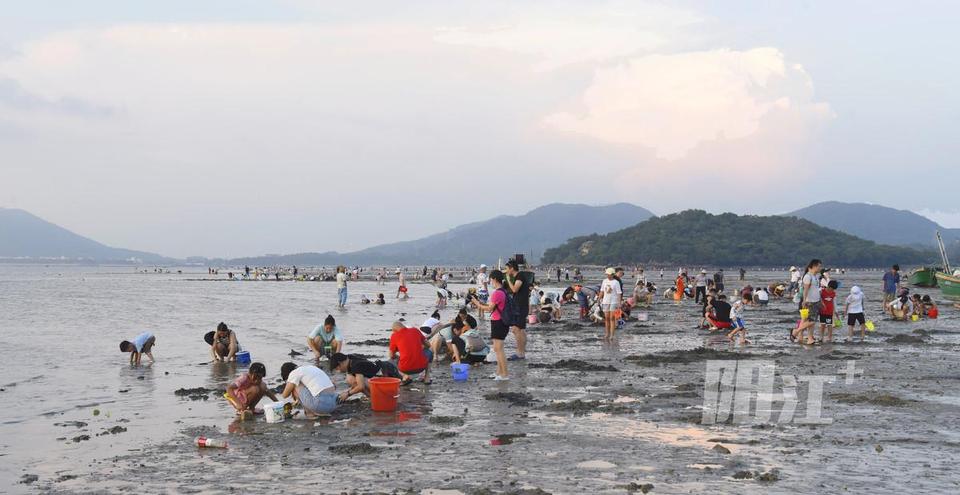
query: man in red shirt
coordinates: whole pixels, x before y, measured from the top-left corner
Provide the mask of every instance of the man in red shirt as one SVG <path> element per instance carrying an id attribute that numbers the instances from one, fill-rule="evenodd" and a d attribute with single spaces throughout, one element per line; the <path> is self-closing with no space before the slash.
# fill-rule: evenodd
<path id="1" fill-rule="evenodd" d="M 394 360 L 399 352 L 399 359 L 397 367 L 402 376 L 403 384 L 409 384 L 412 380 L 411 375 L 417 375 L 422 373 L 422 381 L 426 384 L 430 384 L 429 373 L 429 365 L 433 358 L 431 351 L 427 347 L 428 343 L 422 332 L 416 328 L 407 328 L 402 322 L 398 321 L 393 323 L 389 347 L 389 359 Z"/>

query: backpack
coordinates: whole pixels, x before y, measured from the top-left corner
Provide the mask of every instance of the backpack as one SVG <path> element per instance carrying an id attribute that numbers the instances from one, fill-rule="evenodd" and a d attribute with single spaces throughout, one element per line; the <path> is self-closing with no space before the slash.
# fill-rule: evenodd
<path id="1" fill-rule="evenodd" d="M 505 302 L 503 307 L 500 311 L 501 319 L 507 326 L 517 326 L 523 323 L 523 316 L 520 311 L 519 306 L 516 301 L 514 295 L 502 288 L 499 288 L 505 293 Z"/>

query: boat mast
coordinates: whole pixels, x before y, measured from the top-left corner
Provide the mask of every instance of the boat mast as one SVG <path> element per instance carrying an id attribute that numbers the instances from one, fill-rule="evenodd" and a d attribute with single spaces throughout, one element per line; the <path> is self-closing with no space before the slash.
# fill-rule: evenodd
<path id="1" fill-rule="evenodd" d="M 948 260 L 941 234 L 937 230 L 936 235 L 944 269 L 947 274 L 951 274 L 953 273 Z"/>

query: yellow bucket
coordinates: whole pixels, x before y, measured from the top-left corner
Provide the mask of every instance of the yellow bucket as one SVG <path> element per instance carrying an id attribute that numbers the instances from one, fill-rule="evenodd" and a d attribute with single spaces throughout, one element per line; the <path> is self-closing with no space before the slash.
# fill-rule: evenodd
<path id="1" fill-rule="evenodd" d="M 919 321 L 919 315 L 914 314 L 913 316 L 912 314 L 912 321 L 917 322 L 915 321 Z"/>
<path id="2" fill-rule="evenodd" d="M 808 308 L 804 308 L 799 310 L 801 319 L 805 320 L 808 319 L 810 310 Z"/>
<path id="3" fill-rule="evenodd" d="M 875 326 L 873 321 L 868 320 L 865 324 L 866 329 L 871 332 L 875 331 Z"/>

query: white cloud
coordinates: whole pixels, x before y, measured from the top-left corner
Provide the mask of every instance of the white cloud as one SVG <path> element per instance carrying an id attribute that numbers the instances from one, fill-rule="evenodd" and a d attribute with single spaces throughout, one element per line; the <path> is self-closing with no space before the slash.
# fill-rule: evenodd
<path id="1" fill-rule="evenodd" d="M 616 65 L 596 69 L 592 83 L 584 92 L 576 110 L 561 111 L 547 116 L 544 120 L 546 125 L 562 132 L 582 134 L 605 142 L 654 150 L 657 159 L 680 160 L 702 143 L 742 139 L 758 133 L 762 125 L 775 126 L 779 124 L 769 116 L 788 114 L 815 125 L 833 116 L 828 104 L 815 102 L 810 78 L 801 66 L 787 64 L 782 53 L 774 48 L 756 48 L 745 52 L 725 49 L 638 57 Z M 791 125 L 791 132 L 798 131 Z"/>
<path id="2" fill-rule="evenodd" d="M 960 228 L 960 211 L 956 210 L 950 211 L 927 209 L 922 209 L 917 211 L 917 213 L 930 219 L 944 227 L 949 228 Z"/>
<path id="3" fill-rule="evenodd" d="M 535 58 L 533 68 L 538 71 L 547 71 L 578 63 L 603 61 L 615 58 L 669 48 L 678 45 L 680 31 L 703 21 L 700 15 L 692 11 L 648 2 L 614 1 L 567 5 L 563 3 L 532 7 L 523 4 L 512 14 L 487 27 L 448 27 L 439 29 L 436 40 L 445 43 L 503 50 L 528 55 Z"/>

